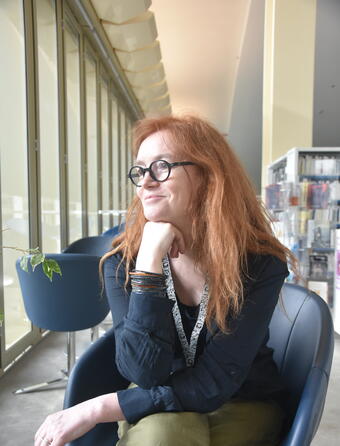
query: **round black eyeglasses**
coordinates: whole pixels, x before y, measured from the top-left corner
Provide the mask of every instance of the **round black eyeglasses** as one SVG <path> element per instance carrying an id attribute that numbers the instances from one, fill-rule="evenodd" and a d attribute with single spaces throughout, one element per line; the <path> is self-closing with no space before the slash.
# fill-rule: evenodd
<path id="1" fill-rule="evenodd" d="M 135 186 L 140 187 L 143 179 L 147 171 L 149 172 L 152 179 L 158 182 L 163 182 L 167 180 L 171 174 L 171 170 L 173 167 L 189 165 L 193 165 L 196 163 L 190 162 L 178 162 L 170 163 L 164 160 L 157 160 L 152 162 L 148 168 L 145 168 L 141 166 L 133 166 L 130 170 L 128 176 L 132 182 Z"/>

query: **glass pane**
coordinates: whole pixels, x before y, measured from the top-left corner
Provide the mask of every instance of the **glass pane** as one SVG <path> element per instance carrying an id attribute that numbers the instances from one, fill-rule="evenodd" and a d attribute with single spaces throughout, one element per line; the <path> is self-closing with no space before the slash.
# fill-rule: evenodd
<path id="1" fill-rule="evenodd" d="M 82 237 L 82 212 L 81 189 L 81 151 L 80 128 L 80 88 L 79 65 L 79 38 L 67 29 L 65 31 L 65 54 L 66 76 L 67 138 L 67 161 L 68 205 L 68 227 L 69 243 Z"/>
<path id="2" fill-rule="evenodd" d="M 59 144 L 58 133 L 58 94 L 57 61 L 56 21 L 54 1 L 50 0 L 37 0 L 37 10 L 38 61 L 39 77 L 39 116 L 40 122 L 39 126 L 40 130 L 40 171 L 42 226 L 42 249 L 46 252 L 60 252 L 60 211 L 59 188 L 59 153 L 58 148 Z"/>
<path id="3" fill-rule="evenodd" d="M 120 185 L 121 189 L 121 202 L 122 210 L 125 210 L 127 205 L 127 167 L 126 144 L 126 127 L 125 114 L 123 110 L 121 110 L 120 117 L 120 161 L 121 181 Z"/>
<path id="4" fill-rule="evenodd" d="M 98 165 L 97 142 L 97 107 L 96 84 L 96 66 L 94 61 L 87 55 L 85 62 L 86 96 L 86 108 L 87 148 L 87 195 L 88 217 L 88 233 L 90 236 L 98 234 Z"/>
<path id="5" fill-rule="evenodd" d="M 1 196 L 2 227 L 6 229 L 3 233 L 3 245 L 22 248 L 29 248 L 28 189 L 27 166 L 27 134 L 26 111 L 25 55 L 22 1 L 16 0 L 1 0 L 0 5 L 0 25 L 1 33 L 0 54 L 1 66 L 6 68 L 0 69 L 0 96 L 1 100 L 0 115 Z M 4 290 L 5 335 L 7 348 L 17 340 L 31 330 L 31 325 L 26 316 L 15 269 L 15 262 L 19 255 L 18 251 L 10 249 L 3 249 L 3 260 L 4 274 L 3 278 Z"/>
<path id="6" fill-rule="evenodd" d="M 127 170 L 129 170 L 132 165 L 132 149 L 131 145 L 132 141 L 131 133 L 132 129 L 132 125 L 130 120 L 127 120 L 127 167 L 128 165 Z M 128 206 L 131 204 L 133 196 L 134 190 L 131 181 L 128 181 L 127 186 L 128 184 Z"/>
<path id="7" fill-rule="evenodd" d="M 120 161 L 119 154 L 119 142 L 118 138 L 119 134 L 118 129 L 118 108 L 116 100 L 113 99 L 112 102 L 112 155 L 112 164 L 113 186 L 113 210 L 120 210 L 120 190 L 119 186 L 120 180 L 120 174 L 119 165 Z M 113 222 L 114 226 L 118 225 L 120 222 L 119 216 L 114 214 L 113 217 Z"/>
<path id="8" fill-rule="evenodd" d="M 108 117 L 108 88 L 106 83 L 103 80 L 101 83 L 101 136 L 102 158 L 102 209 L 107 211 L 110 210 L 110 187 L 109 180 L 110 178 L 109 173 L 110 169 L 109 156 L 109 146 Z M 104 231 L 110 228 L 110 214 L 103 214 L 103 231 Z"/>

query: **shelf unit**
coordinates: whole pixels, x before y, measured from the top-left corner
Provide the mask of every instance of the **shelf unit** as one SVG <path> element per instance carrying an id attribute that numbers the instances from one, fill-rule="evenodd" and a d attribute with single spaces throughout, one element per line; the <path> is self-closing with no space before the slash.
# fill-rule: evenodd
<path id="1" fill-rule="evenodd" d="M 268 183 L 265 200 L 267 208 L 273 217 L 275 233 L 282 243 L 292 250 L 299 260 L 301 274 L 304 279 L 301 283 L 321 295 L 333 311 L 338 311 L 334 301 L 340 298 L 340 277 L 338 281 L 338 292 L 334 278 L 336 251 L 336 229 L 340 221 L 340 147 L 320 147 L 316 148 L 293 148 L 270 165 L 268 169 Z M 288 280 L 297 282 L 295 278 L 291 275 Z M 340 333 L 340 314 L 337 329 Z M 338 244 L 340 251 L 340 238 Z"/>

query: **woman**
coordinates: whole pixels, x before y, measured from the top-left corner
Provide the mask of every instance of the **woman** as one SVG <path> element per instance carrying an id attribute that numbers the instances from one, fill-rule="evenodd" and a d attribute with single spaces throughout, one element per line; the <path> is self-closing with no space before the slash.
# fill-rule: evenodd
<path id="1" fill-rule="evenodd" d="M 116 341 L 116 363 L 120 373 L 132 383 L 127 389 L 93 399 L 48 417 L 36 434 L 36 446 L 46 444 L 59 446 L 83 434 L 99 422 L 120 421 L 118 446 L 153 445 L 218 446 L 259 444 L 277 445 L 285 416 L 279 402 L 283 390 L 271 351 L 266 345 L 268 340 L 268 326 L 283 283 L 288 274 L 286 260 L 296 267 L 293 255 L 273 236 L 268 219 L 243 169 L 222 135 L 204 120 L 190 116 L 182 118 L 169 117 L 141 120 L 135 127 L 135 164 L 128 174 L 136 189 L 136 196 L 129 210 L 124 232 L 114 239 L 112 251 L 102 258 L 106 291 L 112 310 Z"/>

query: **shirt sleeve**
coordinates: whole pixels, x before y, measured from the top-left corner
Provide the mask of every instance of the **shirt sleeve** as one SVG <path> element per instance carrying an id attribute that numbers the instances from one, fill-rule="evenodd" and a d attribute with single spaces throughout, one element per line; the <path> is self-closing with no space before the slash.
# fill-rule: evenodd
<path id="1" fill-rule="evenodd" d="M 149 388 L 165 383 L 171 373 L 174 354 L 175 334 L 175 329 L 172 316 L 172 310 L 173 302 L 168 299 L 165 293 L 153 292 L 136 293 L 131 290 L 130 283 L 125 290 L 125 263 L 120 264 L 121 257 L 117 254 L 106 260 L 104 264 L 104 277 L 105 289 L 112 313 L 116 344 L 116 364 L 119 371 L 124 377 L 142 388 Z"/>
<path id="2" fill-rule="evenodd" d="M 288 274 L 287 265 L 273 256 L 261 256 L 261 264 L 255 279 L 251 280 L 245 297 L 243 308 L 238 318 L 230 322 L 230 333 L 226 334 L 218 331 L 211 337 L 202 354 L 198 359 L 194 366 L 171 374 L 164 385 L 153 386 L 149 388 L 135 388 L 118 391 L 118 397 L 122 411 L 129 423 L 134 423 L 144 416 L 154 413 L 168 411 L 192 411 L 204 413 L 215 410 L 234 395 L 245 380 L 258 351 L 266 337 L 270 320 L 278 300 L 279 294 L 285 278 Z"/>

